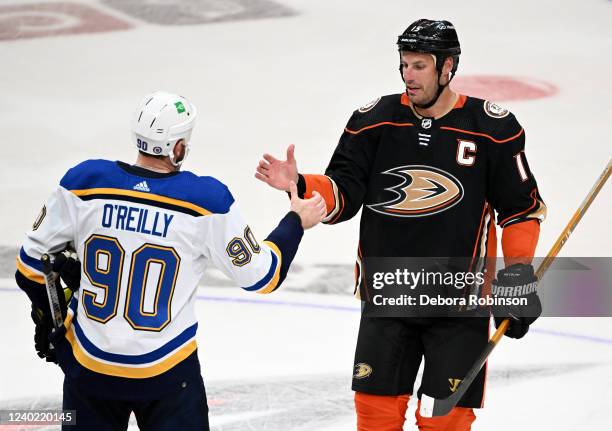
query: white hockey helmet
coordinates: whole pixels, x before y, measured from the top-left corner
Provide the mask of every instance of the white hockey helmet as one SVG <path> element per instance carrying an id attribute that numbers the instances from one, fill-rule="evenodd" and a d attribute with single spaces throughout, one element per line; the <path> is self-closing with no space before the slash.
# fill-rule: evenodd
<path id="1" fill-rule="evenodd" d="M 197 109 L 187 99 L 179 95 L 161 91 L 157 91 L 144 97 L 140 103 L 132 121 L 132 139 L 137 148 L 142 152 L 153 155 L 169 156 L 174 166 L 179 166 L 181 162 L 175 163 L 173 157 L 173 148 L 179 140 L 183 139 L 186 146 L 190 139 L 197 115 Z"/>

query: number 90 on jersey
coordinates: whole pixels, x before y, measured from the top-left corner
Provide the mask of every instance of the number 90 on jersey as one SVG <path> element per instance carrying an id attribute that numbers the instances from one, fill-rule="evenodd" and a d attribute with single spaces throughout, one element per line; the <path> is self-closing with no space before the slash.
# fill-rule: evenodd
<path id="1" fill-rule="evenodd" d="M 249 226 L 247 226 L 244 231 L 244 238 L 238 237 L 234 237 L 228 244 L 226 248 L 227 254 L 232 260 L 232 264 L 235 266 L 243 266 L 249 263 L 251 260 L 253 253 L 258 253 L 261 251 L 261 247 L 256 240 Z"/>

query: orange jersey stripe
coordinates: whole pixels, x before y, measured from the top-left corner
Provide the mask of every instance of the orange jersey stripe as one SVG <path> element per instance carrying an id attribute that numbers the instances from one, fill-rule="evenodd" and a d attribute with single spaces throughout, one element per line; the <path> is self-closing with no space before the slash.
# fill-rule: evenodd
<path id="1" fill-rule="evenodd" d="M 374 128 L 385 125 L 389 125 L 399 127 L 410 127 L 415 125 L 412 123 L 404 123 L 384 122 L 380 122 L 382 123 L 378 123 L 368 126 L 364 127 L 355 131 L 345 128 L 345 132 L 356 135 L 357 134 L 361 133 L 362 131 Z"/>
<path id="2" fill-rule="evenodd" d="M 523 134 L 524 130 L 521 128 L 519 132 L 513 136 L 506 139 L 500 140 L 494 138 L 488 134 L 469 131 L 461 129 L 445 126 L 441 126 L 440 129 L 454 131 L 468 134 L 477 136 L 481 136 L 487 138 L 496 143 L 505 143 L 513 140 L 517 138 Z"/>
<path id="3" fill-rule="evenodd" d="M 530 195 L 533 199 L 533 202 L 531 206 L 527 209 L 518 213 L 512 215 L 499 222 L 499 225 L 502 226 L 508 221 L 512 219 L 521 215 L 530 213 L 538 204 L 537 193 L 537 189 L 533 189 Z"/>
<path id="4" fill-rule="evenodd" d="M 478 248 L 478 246 L 480 243 L 479 239 L 484 226 L 484 221 L 488 206 L 489 205 L 485 202 L 481 216 L 477 233 L 476 235 L 472 258 L 470 265 L 470 270 L 471 270 L 475 260 Z"/>

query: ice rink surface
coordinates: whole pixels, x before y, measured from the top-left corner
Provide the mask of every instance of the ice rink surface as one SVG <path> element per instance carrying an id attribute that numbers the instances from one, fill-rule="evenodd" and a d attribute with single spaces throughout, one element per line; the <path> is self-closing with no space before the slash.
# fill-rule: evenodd
<path id="1" fill-rule="evenodd" d="M 135 155 L 129 139 L 129 119 L 141 96 L 156 89 L 179 92 L 193 101 L 201 112 L 185 168 L 220 178 L 229 186 L 255 233 L 263 239 L 289 207 L 285 197 L 253 179 L 254 168 L 264 151 L 283 156 L 287 144 L 295 144 L 300 171 L 317 173 L 323 171 L 351 111 L 379 96 L 403 91 L 397 69 L 396 37 L 411 22 L 420 17 L 448 19 L 456 25 L 463 49 L 455 88 L 468 90 L 483 76 L 503 77 L 547 89 L 548 96 L 526 99 L 525 93 L 488 88 L 502 105 L 512 109 L 527 132 L 526 153 L 549 211 L 538 245 L 538 254 L 544 256 L 611 156 L 612 114 L 612 85 L 608 79 L 612 41 L 612 2 L 606 0 L 515 2 L 465 1 L 410 2 L 398 0 L 373 1 L 265 0 L 124 1 L 112 0 L 65 2 L 0 0 L 0 128 L 4 138 L 1 200 L 0 325 L 3 339 L 0 360 L 0 407 L 59 406 L 62 376 L 58 368 L 42 362 L 34 354 L 28 299 L 16 289 L 11 277 L 14 253 L 50 191 L 68 168 L 89 157 L 132 161 Z M 358 226 L 358 218 L 339 226 L 319 226 L 306 233 L 284 290 L 263 298 L 217 282 L 200 288 L 197 305 L 200 321 L 198 340 L 214 430 L 303 430 L 330 431 L 355 429 L 350 384 L 360 305 L 350 296 Z M 610 430 L 608 412 L 612 407 L 612 320 L 607 318 L 541 318 L 523 341 L 504 339 L 490 360 L 485 409 L 479 411 L 473 430 Z M 610 256 L 611 186 L 605 187 L 564 248 L 561 256 Z M 414 430 L 414 404 L 412 400 L 405 429 Z"/>

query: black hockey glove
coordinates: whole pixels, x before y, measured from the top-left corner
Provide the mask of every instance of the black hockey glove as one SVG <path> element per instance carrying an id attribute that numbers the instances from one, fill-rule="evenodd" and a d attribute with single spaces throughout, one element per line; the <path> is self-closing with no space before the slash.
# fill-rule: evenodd
<path id="1" fill-rule="evenodd" d="M 55 255 L 52 267 L 53 271 L 58 273 L 61 279 L 72 292 L 75 292 L 80 287 L 81 271 L 81 264 L 76 254 L 73 250 L 68 249 Z"/>
<path id="2" fill-rule="evenodd" d="M 38 356 L 48 362 L 52 362 L 57 364 L 57 360 L 55 351 L 49 339 L 49 337 L 53 329 L 52 319 L 49 313 L 46 313 L 32 305 L 31 317 L 35 324 L 35 333 L 34 338 L 35 348 Z"/>
<path id="3" fill-rule="evenodd" d="M 533 266 L 522 264 L 514 264 L 499 271 L 496 278 L 492 283 L 492 296 L 498 300 L 514 300 L 526 301 L 526 305 L 517 305 L 509 304 L 492 306 L 492 311 L 495 318 L 496 327 L 498 327 L 505 318 L 510 318 L 510 324 L 505 335 L 512 338 L 521 338 L 529 331 L 529 325 L 533 323 L 540 315 L 542 311 L 541 303 L 537 293 L 537 284 L 538 280 L 534 273 Z"/>
<path id="4" fill-rule="evenodd" d="M 75 292 L 80 287 L 81 269 L 80 262 L 76 254 L 73 250 L 66 250 L 62 252 L 55 254 L 52 268 L 54 272 L 58 273 L 59 277 L 56 281 L 56 285 L 60 308 L 63 320 L 67 314 L 67 308 Z M 35 347 L 38 356 L 48 362 L 52 362 L 57 363 L 55 351 L 50 341 L 50 337 L 54 328 L 48 304 L 45 304 L 44 310 L 32 305 L 31 317 L 35 324 L 35 333 L 34 337 Z M 62 286 L 60 279 L 65 283 L 67 287 Z"/>
<path id="5" fill-rule="evenodd" d="M 50 338 L 54 328 L 48 305 L 44 311 L 32 304 L 31 317 L 35 325 L 35 333 L 34 337 L 35 349 L 39 357 L 49 362 L 53 362 L 57 364 L 57 360 L 54 348 L 51 343 Z M 58 298 L 60 302 L 60 307 L 62 314 L 62 318 L 65 318 L 67 313 L 67 306 L 70 302 L 74 293 L 71 289 L 63 287 L 58 279 L 56 283 L 58 291 Z"/>

